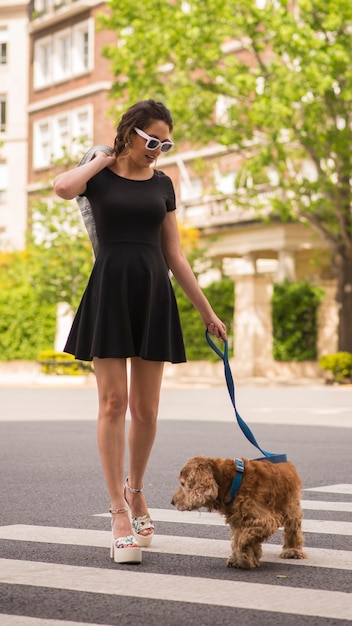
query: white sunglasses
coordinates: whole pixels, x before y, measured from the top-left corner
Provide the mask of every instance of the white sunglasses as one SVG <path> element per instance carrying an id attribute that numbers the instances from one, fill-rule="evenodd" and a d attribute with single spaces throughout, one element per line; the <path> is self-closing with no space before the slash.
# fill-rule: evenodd
<path id="1" fill-rule="evenodd" d="M 135 127 L 134 126 L 134 131 L 140 136 L 145 139 L 146 139 L 146 143 L 145 147 L 149 150 L 157 150 L 160 146 L 161 152 L 166 153 L 170 151 L 175 145 L 171 140 L 166 140 L 162 142 L 158 139 L 150 136 L 143 131 Z"/>

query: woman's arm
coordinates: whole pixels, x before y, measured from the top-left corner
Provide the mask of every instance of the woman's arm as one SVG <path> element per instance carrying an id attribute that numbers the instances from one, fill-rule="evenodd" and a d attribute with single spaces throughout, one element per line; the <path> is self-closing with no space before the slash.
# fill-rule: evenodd
<path id="1" fill-rule="evenodd" d="M 58 196 L 67 200 L 72 199 L 85 191 L 87 182 L 96 174 L 106 167 L 114 165 L 116 161 L 116 155 L 114 154 L 110 156 L 101 151 L 97 151 L 93 159 L 82 165 L 66 172 L 61 173 L 55 178 L 53 183 L 55 191 Z"/>
<path id="2" fill-rule="evenodd" d="M 175 278 L 187 297 L 200 314 L 204 324 L 210 333 L 225 340 L 227 337 L 225 324 L 217 317 L 210 304 L 200 288 L 196 278 L 181 248 L 179 233 L 175 213 L 175 211 L 169 211 L 165 217 L 162 228 L 162 249 L 169 268 L 172 272 Z"/>

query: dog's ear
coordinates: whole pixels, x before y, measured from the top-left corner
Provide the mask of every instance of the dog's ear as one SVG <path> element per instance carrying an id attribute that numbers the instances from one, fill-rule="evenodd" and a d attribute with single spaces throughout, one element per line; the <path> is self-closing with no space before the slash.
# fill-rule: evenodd
<path id="1" fill-rule="evenodd" d="M 218 495 L 218 485 L 214 478 L 213 472 L 211 467 L 201 463 L 194 471 L 192 478 L 192 485 L 188 495 L 191 504 L 200 508 L 202 506 L 211 507 L 211 503 L 215 501 Z"/>

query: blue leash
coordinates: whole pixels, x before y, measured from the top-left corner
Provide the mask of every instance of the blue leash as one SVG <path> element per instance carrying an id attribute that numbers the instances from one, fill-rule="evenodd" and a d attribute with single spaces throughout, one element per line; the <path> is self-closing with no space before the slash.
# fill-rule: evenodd
<path id="1" fill-rule="evenodd" d="M 287 462 L 287 454 L 278 454 L 269 452 L 262 449 L 257 442 L 252 432 L 237 410 L 235 402 L 235 390 L 234 383 L 228 359 L 228 341 L 224 340 L 224 353 L 219 349 L 212 340 L 209 335 L 208 330 L 206 330 L 206 338 L 209 345 L 224 362 L 225 377 L 230 397 L 234 408 L 237 421 L 242 431 L 248 440 L 265 456 L 263 458 L 255 460 L 267 460 L 273 463 Z M 238 468 L 237 468 L 240 472 L 242 471 Z"/>

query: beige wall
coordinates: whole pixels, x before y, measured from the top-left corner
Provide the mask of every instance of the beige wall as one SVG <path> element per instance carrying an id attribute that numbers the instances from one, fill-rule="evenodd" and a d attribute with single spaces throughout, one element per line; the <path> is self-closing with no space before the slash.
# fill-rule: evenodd
<path id="1" fill-rule="evenodd" d="M 256 377 L 304 378 L 315 378 L 323 375 L 318 362 L 308 361 L 299 363 L 295 362 L 279 362 L 274 360 L 272 354 L 272 337 L 271 304 L 273 288 L 273 276 L 249 275 L 235 278 L 235 304 L 234 324 L 235 348 L 234 367 L 238 378 Z M 337 304 L 334 299 L 335 287 L 332 281 L 326 281 L 321 284 L 325 291 L 325 296 L 319 309 L 318 320 L 318 356 L 337 351 Z"/>

